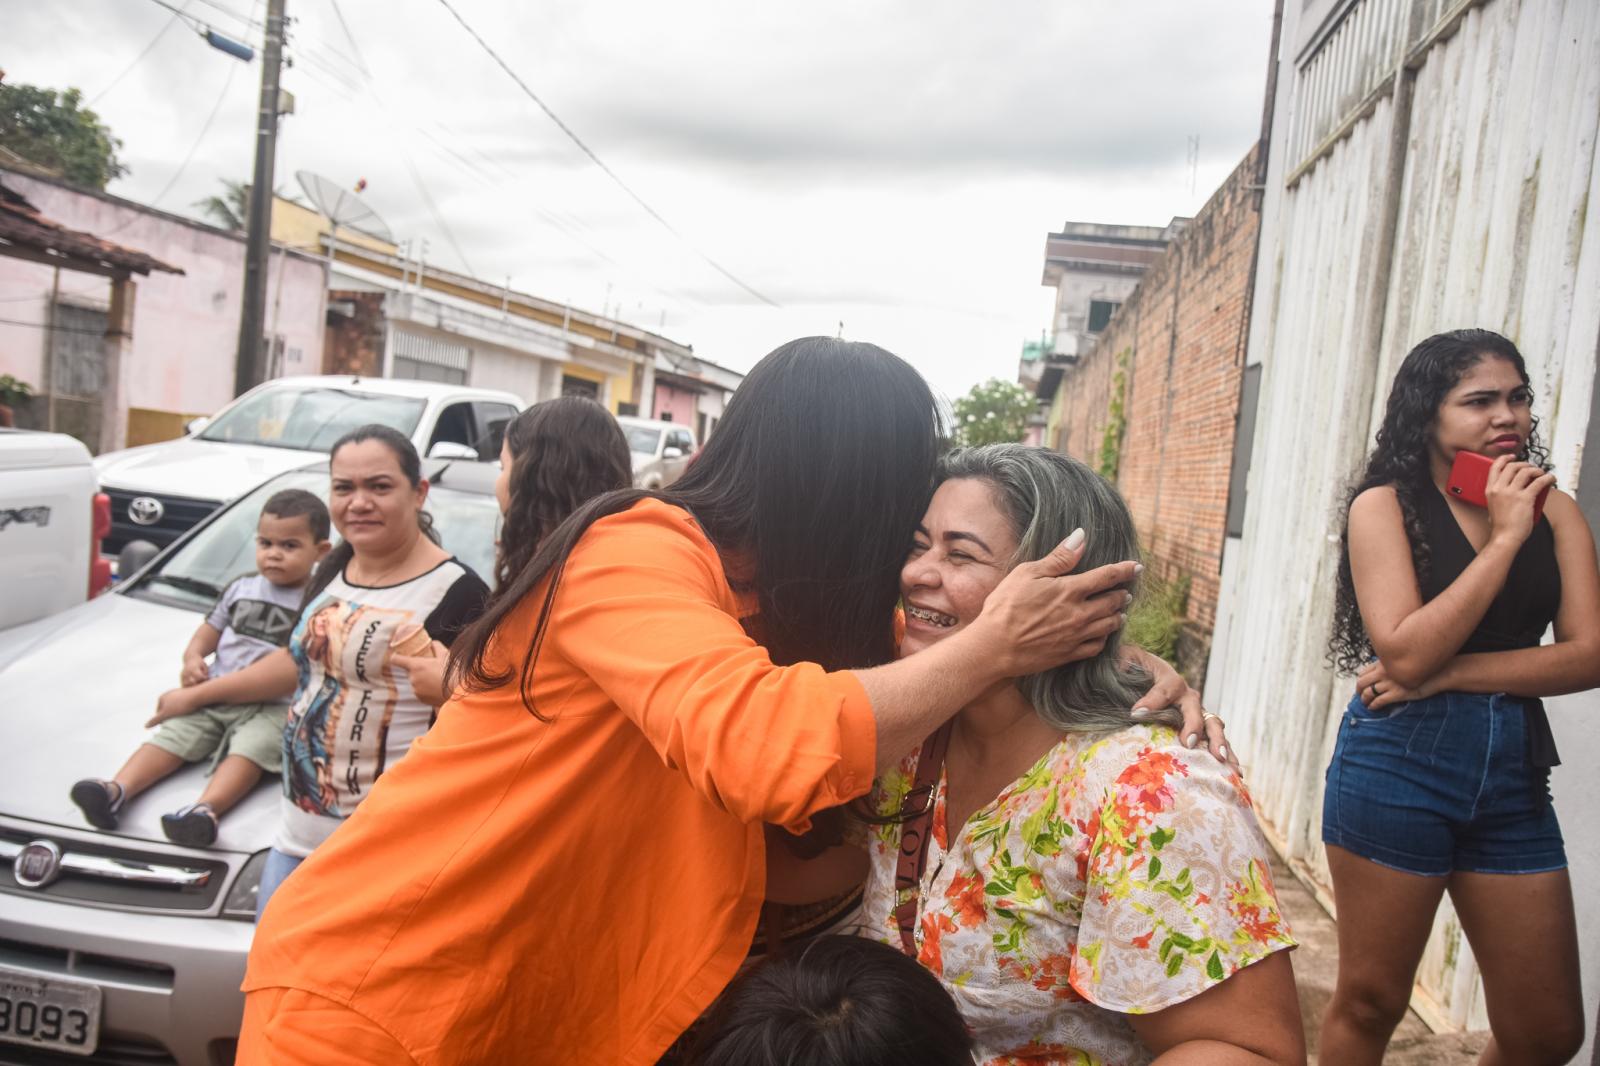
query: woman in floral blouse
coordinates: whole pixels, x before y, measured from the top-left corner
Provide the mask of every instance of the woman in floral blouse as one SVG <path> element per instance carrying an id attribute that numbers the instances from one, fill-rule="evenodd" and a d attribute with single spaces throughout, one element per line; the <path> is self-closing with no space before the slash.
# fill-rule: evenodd
<path id="1" fill-rule="evenodd" d="M 913 817 L 928 801 L 916 788 L 918 759 L 936 749 L 932 741 L 880 778 L 869 800 L 880 822 L 871 827 L 863 933 L 897 946 L 910 941 L 920 962 L 944 981 L 974 1032 L 980 1063 L 1091 1066 L 1304 1062 L 1304 1042 L 1289 956 L 1292 940 L 1273 891 L 1268 852 L 1244 786 L 1234 769 L 1182 744 L 1161 715 L 1129 715 L 1148 681 L 1120 662 L 1115 638 L 1098 657 L 998 687 L 959 713 L 948 728 L 942 772 L 930 776 L 932 822 Z M 1132 517 L 1117 492 L 1080 462 L 1043 449 L 998 445 L 957 452 L 942 463 L 940 480 L 902 573 L 906 656 L 946 638 L 977 617 L 988 594 L 1015 563 L 1038 557 L 1075 528 L 1087 532 L 1084 568 L 1137 553 Z M 928 841 L 920 878 L 900 861 L 923 828 Z M 896 891 L 897 875 L 916 883 L 915 912 L 895 913 L 910 891 Z"/>

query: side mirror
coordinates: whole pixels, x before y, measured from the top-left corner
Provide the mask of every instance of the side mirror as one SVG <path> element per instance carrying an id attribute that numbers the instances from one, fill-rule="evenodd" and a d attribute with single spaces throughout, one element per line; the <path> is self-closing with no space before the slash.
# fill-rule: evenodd
<path id="1" fill-rule="evenodd" d="M 437 441 L 430 446 L 427 453 L 428 458 L 457 460 L 462 459 L 476 461 L 480 458 L 477 449 L 471 446 L 451 441 Z"/>
<path id="2" fill-rule="evenodd" d="M 667 446 L 663 451 L 662 459 L 675 459 L 682 458 L 685 454 L 683 449 L 675 445 L 673 446 Z"/>
<path id="3" fill-rule="evenodd" d="M 127 579 L 142 569 L 159 554 L 161 549 L 149 541 L 137 539 L 126 543 L 117 556 L 117 576 L 119 581 Z"/>
<path id="4" fill-rule="evenodd" d="M 200 416 L 187 421 L 184 426 L 184 431 L 186 435 L 191 436 L 198 434 L 208 425 L 211 420 L 208 416 Z"/>

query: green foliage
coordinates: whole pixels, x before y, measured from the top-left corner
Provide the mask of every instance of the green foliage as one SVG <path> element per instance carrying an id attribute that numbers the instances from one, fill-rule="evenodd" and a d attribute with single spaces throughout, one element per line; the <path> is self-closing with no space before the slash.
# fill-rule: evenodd
<path id="1" fill-rule="evenodd" d="M 249 186 L 245 183 L 223 179 L 221 183 L 224 189 L 222 194 L 209 196 L 193 204 L 209 221 L 222 228 L 234 231 L 244 231 L 247 225 L 249 201 Z"/>
<path id="2" fill-rule="evenodd" d="M 1125 406 L 1127 387 L 1127 373 L 1132 349 L 1125 349 L 1116 356 L 1116 369 L 1112 378 L 1110 399 L 1108 405 L 1108 419 L 1104 429 L 1098 459 L 1097 472 L 1109 481 L 1115 482 L 1118 474 L 1122 444 L 1126 428 Z"/>
<path id="3" fill-rule="evenodd" d="M 123 145 L 100 120 L 96 113 L 81 106 L 82 96 L 77 88 L 60 92 L 28 85 L 0 83 L 0 145 L 33 164 L 58 172 L 69 182 L 102 190 L 112 180 L 127 173 L 128 168 L 118 161 L 116 153 Z"/>
<path id="4" fill-rule="evenodd" d="M 1036 401 L 1030 393 L 1017 383 L 993 378 L 976 386 L 953 404 L 955 443 L 960 446 L 976 446 L 994 443 L 1016 443 L 1022 441 L 1026 428 L 1026 420 L 1035 409 Z"/>
<path id="5" fill-rule="evenodd" d="M 28 400 L 33 394 L 33 389 L 29 384 L 16 378 L 9 374 L 2 374 L 0 378 L 0 402 L 8 406 L 16 406 Z"/>
<path id="6" fill-rule="evenodd" d="M 1124 642 L 1138 646 L 1176 665 L 1177 642 L 1185 618 L 1191 581 L 1187 574 L 1174 581 L 1161 580 L 1148 568 L 1140 581 L 1139 594 L 1129 612 L 1123 635 Z"/>

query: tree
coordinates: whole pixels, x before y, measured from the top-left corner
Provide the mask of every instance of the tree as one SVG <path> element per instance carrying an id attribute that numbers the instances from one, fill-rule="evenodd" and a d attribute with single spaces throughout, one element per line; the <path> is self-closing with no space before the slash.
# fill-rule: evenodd
<path id="1" fill-rule="evenodd" d="M 220 195 L 213 195 L 196 202 L 192 206 L 199 209 L 204 216 L 221 228 L 236 231 L 243 231 L 247 228 L 249 197 L 249 184 L 223 179 L 224 192 Z"/>
<path id="2" fill-rule="evenodd" d="M 192 204 L 208 219 L 221 228 L 242 232 L 248 228 L 250 189 L 249 183 L 220 179 L 224 189 L 223 194 L 210 196 Z M 274 190 L 275 197 L 297 205 L 304 206 L 299 197 L 286 192 L 280 187 Z"/>
<path id="3" fill-rule="evenodd" d="M 0 145 L 27 161 L 56 172 L 69 182 L 102 190 L 112 180 L 129 172 L 115 155 L 123 145 L 100 120 L 96 113 L 81 106 L 82 94 L 73 87 L 61 92 L 23 84 L 9 85 L 0 82 Z"/>
<path id="4" fill-rule="evenodd" d="M 955 442 L 966 447 L 994 443 L 1015 443 L 1021 441 L 1025 433 L 1027 417 L 1035 410 L 1035 398 L 1018 383 L 993 378 L 973 387 L 969 393 L 953 403 Z"/>

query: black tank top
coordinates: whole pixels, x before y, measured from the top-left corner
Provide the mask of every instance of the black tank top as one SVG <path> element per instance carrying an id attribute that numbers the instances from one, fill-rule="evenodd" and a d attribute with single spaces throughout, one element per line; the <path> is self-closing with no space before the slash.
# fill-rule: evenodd
<path id="1" fill-rule="evenodd" d="M 1547 518 L 1542 515 L 1514 558 L 1504 584 L 1459 653 L 1494 652 L 1536 647 L 1559 610 L 1561 594 L 1560 574 L 1555 553 L 1553 531 Z M 1478 554 L 1458 523 L 1445 496 L 1430 484 L 1421 493 L 1421 515 L 1431 554 L 1430 574 L 1420 582 L 1424 603 L 1433 600 L 1454 582 Z"/>

